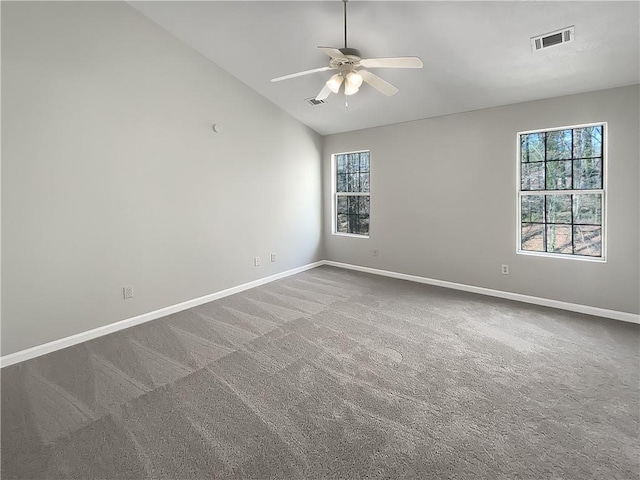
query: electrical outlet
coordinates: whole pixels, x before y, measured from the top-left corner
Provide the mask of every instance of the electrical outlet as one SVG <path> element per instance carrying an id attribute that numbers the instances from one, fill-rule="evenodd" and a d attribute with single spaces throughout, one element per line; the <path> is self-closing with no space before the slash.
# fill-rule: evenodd
<path id="1" fill-rule="evenodd" d="M 254 256 L 254 266 L 260 266 L 260 257 L 256 256 L 255 258 Z"/>
<path id="2" fill-rule="evenodd" d="M 271 262 L 276 262 L 276 255 L 275 253 L 271 253 L 270 258 Z"/>
<path id="3" fill-rule="evenodd" d="M 509 273 L 509 266 L 506 264 L 502 264 L 501 269 L 501 273 L 504 275 L 508 275 Z"/>
<path id="4" fill-rule="evenodd" d="M 132 298 L 134 296 L 133 293 L 133 287 L 131 286 L 124 286 L 123 289 L 123 298 L 126 299 Z"/>
<path id="5" fill-rule="evenodd" d="M 373 255 L 374 257 L 378 257 L 379 256 L 379 252 L 378 249 L 373 249 Z"/>

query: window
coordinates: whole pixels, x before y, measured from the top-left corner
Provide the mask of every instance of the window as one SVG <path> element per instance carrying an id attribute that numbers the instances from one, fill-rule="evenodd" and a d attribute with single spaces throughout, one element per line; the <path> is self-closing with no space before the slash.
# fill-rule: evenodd
<path id="1" fill-rule="evenodd" d="M 519 133 L 518 192 L 518 253 L 525 253 L 576 258 L 587 258 L 604 260 L 604 248 L 605 184 L 606 124 L 591 124 L 566 128 Z"/>
<path id="2" fill-rule="evenodd" d="M 369 236 L 370 202 L 370 151 L 334 154 L 332 158 L 334 177 L 333 181 L 334 185 L 334 225 L 333 234 L 339 234 L 365 236 Z"/>

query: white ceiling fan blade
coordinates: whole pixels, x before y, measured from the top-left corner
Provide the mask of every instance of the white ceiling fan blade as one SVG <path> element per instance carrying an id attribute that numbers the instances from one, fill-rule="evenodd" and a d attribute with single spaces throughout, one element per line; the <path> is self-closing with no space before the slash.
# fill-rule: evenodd
<path id="1" fill-rule="evenodd" d="M 346 61 L 349 59 L 338 49 L 330 47 L 317 47 L 332 59 L 336 59 Z"/>
<path id="2" fill-rule="evenodd" d="M 332 67 L 327 66 L 305 71 L 295 73 L 271 79 L 271 82 L 276 82 L 288 79 L 306 75 L 314 73 L 321 72 L 334 69 Z"/>
<path id="3" fill-rule="evenodd" d="M 369 68 L 423 68 L 423 61 L 418 57 L 390 57 L 388 58 L 379 58 L 363 59 L 359 62 L 361 66 Z"/>
<path id="4" fill-rule="evenodd" d="M 365 82 L 386 96 L 390 96 L 395 94 L 399 91 L 396 87 L 374 74 L 365 70 L 361 70 L 356 72 L 362 77 Z"/>
<path id="5" fill-rule="evenodd" d="M 318 94 L 315 98 L 315 100 L 319 101 L 324 100 L 331 94 L 331 89 L 325 84 L 321 91 Z"/>

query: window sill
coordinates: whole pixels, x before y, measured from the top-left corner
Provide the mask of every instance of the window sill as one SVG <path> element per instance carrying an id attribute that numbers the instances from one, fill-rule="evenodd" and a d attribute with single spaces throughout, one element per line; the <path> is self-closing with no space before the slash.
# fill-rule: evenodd
<path id="1" fill-rule="evenodd" d="M 346 233 L 333 232 L 332 235 L 336 236 L 347 237 L 357 238 L 364 239 L 368 239 L 369 237 L 369 235 L 354 234 Z"/>
<path id="2" fill-rule="evenodd" d="M 550 253 L 544 252 L 539 252 L 518 250 L 517 249 L 516 253 L 522 255 L 550 258 L 554 258 L 574 260 L 590 262 L 601 263 L 606 263 L 606 257 L 593 257 L 573 255 L 559 254 Z"/>

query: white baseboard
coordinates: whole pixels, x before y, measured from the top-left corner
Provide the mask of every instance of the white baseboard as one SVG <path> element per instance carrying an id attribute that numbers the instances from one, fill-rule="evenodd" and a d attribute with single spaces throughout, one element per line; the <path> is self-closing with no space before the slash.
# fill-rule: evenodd
<path id="1" fill-rule="evenodd" d="M 388 277 L 437 286 L 495 297 L 544 306 L 612 319 L 631 323 L 640 324 L 640 315 L 636 314 L 571 303 L 521 294 L 496 290 L 487 288 L 445 281 L 407 274 L 373 268 L 360 266 L 332 261 L 323 261 L 324 264 L 346 269 L 354 270 Z"/>
<path id="2" fill-rule="evenodd" d="M 93 339 L 172 314 L 262 285 L 323 265 L 325 261 L 319 261 L 256 280 L 207 295 L 136 316 L 83 332 L 66 337 L 0 357 L 0 368 L 2 368 Z"/>
<path id="3" fill-rule="evenodd" d="M 326 260 L 316 262 L 292 269 L 227 289 L 110 324 L 0 357 L 0 368 L 2 368 L 112 333 L 197 306 L 302 272 L 319 266 L 326 265 L 394 278 L 512 300 L 613 319 L 631 323 L 640 324 L 640 315 L 548 299 L 526 295 L 434 279 L 413 275 Z"/>

